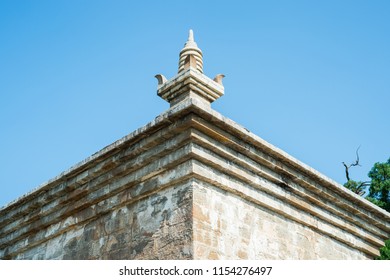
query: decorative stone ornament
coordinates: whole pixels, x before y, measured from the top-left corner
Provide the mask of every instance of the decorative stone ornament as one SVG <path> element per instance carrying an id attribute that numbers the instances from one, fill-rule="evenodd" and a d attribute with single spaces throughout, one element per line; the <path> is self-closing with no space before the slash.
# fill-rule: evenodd
<path id="1" fill-rule="evenodd" d="M 222 78 L 226 76 L 219 74 L 213 80 L 203 74 L 203 56 L 202 52 L 198 47 L 194 39 L 193 31 L 190 29 L 188 39 L 180 53 L 178 74 L 169 81 L 161 74 L 155 76 L 158 80 L 157 94 L 166 101 L 170 103 L 171 107 L 188 98 L 194 98 L 199 100 L 208 105 L 220 97 L 224 94 L 224 88 L 222 84 Z"/>
<path id="2" fill-rule="evenodd" d="M 203 73 L 203 56 L 202 51 L 198 48 L 197 44 L 194 40 L 193 30 L 189 30 L 189 36 L 183 48 L 180 53 L 179 65 L 179 69 L 178 73 L 184 72 L 185 68 L 185 62 L 188 56 L 192 55 L 196 62 L 196 66 L 194 65 L 196 69 L 197 70 L 201 73 Z"/>

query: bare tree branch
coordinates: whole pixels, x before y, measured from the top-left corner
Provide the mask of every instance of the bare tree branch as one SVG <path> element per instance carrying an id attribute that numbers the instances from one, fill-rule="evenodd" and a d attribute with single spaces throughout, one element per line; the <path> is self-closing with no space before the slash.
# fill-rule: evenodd
<path id="1" fill-rule="evenodd" d="M 356 151 L 356 160 L 355 162 L 348 165 L 344 162 L 342 162 L 345 168 L 345 172 L 347 180 L 347 182 L 343 185 L 347 188 L 353 192 L 361 196 L 365 194 L 367 187 L 371 185 L 371 182 L 369 181 L 362 182 L 358 181 L 351 180 L 350 177 L 349 172 L 350 168 L 356 166 L 360 166 L 359 162 L 360 160 L 359 156 L 359 152 L 360 146 L 359 146 Z"/>
<path id="2" fill-rule="evenodd" d="M 359 161 L 359 156 L 358 152 L 360 148 L 360 144 L 356 151 L 356 156 L 357 158 L 355 163 L 351 165 L 354 166 L 360 166 Z"/>
<path id="3" fill-rule="evenodd" d="M 361 196 L 363 196 L 364 195 L 366 191 L 365 192 L 365 187 L 370 186 L 371 182 L 370 181 L 367 181 L 363 182 L 359 182 L 361 183 L 357 186 L 357 190 L 358 191 L 354 192 Z"/>
<path id="4" fill-rule="evenodd" d="M 359 161 L 359 156 L 358 152 L 360 148 L 360 146 L 359 146 L 356 151 L 356 159 L 355 163 L 350 163 L 352 164 L 348 165 L 344 162 L 342 162 L 343 166 L 344 164 L 345 170 L 347 181 L 350 181 L 349 173 L 349 169 L 354 166 L 360 166 Z"/>
<path id="5" fill-rule="evenodd" d="M 348 166 L 344 163 L 346 162 L 342 162 L 343 166 L 344 164 L 345 170 L 347 181 L 350 181 L 349 172 L 349 170 L 350 166 Z"/>

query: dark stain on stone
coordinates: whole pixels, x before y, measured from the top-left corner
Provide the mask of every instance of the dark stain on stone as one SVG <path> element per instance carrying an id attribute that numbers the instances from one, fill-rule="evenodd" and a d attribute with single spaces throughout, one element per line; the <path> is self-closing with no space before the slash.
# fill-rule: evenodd
<path id="1" fill-rule="evenodd" d="M 136 214 L 134 212 L 133 217 L 131 231 L 131 235 L 133 240 L 137 239 L 137 236 L 139 236 L 140 229 L 139 227 L 138 218 Z"/>
<path id="2" fill-rule="evenodd" d="M 291 180 L 290 179 L 289 177 L 282 177 L 282 182 L 277 183 L 277 185 L 289 192 L 293 191 L 293 189 L 290 185 Z"/>
<path id="3" fill-rule="evenodd" d="M 153 178 L 153 179 L 147 181 L 139 185 L 138 191 L 138 195 L 139 195 L 152 191 L 154 189 L 158 186 L 158 183 L 157 178 Z"/>
<path id="4" fill-rule="evenodd" d="M 130 258 L 130 254 L 128 248 L 123 248 L 116 250 L 109 253 L 109 259 L 114 260 L 119 260 L 128 259 Z"/>
<path id="5" fill-rule="evenodd" d="M 85 231 L 81 237 L 75 237 L 73 238 L 65 244 L 64 249 L 64 259 L 70 259 L 77 260 L 90 259 L 93 257 L 91 253 L 92 243 L 97 242 L 98 243 L 96 230 L 92 229 L 88 229 L 90 230 Z"/>
<path id="6" fill-rule="evenodd" d="M 149 240 L 143 239 L 145 240 L 139 240 L 135 245 L 131 247 L 131 251 L 135 251 L 136 254 L 142 253 L 147 245 L 149 244 Z"/>
<path id="7" fill-rule="evenodd" d="M 77 238 L 75 238 L 71 239 L 65 246 L 65 249 L 70 251 L 75 249 L 77 245 L 78 241 Z"/>
<path id="8" fill-rule="evenodd" d="M 177 206 L 181 206 L 182 205 L 191 198 L 191 190 L 190 192 L 189 188 L 184 188 L 186 189 L 181 189 L 177 191 L 177 192 L 173 194 L 173 197 L 176 201 Z"/>
<path id="9" fill-rule="evenodd" d="M 151 232 L 143 231 L 142 236 L 145 237 L 152 237 L 153 235 L 153 233 Z"/>
<path id="10" fill-rule="evenodd" d="M 93 240 L 95 236 L 95 230 L 91 229 L 88 230 L 83 233 L 83 241 L 87 242 Z"/>
<path id="11" fill-rule="evenodd" d="M 164 221 L 165 221 L 169 220 L 171 215 L 171 211 L 165 210 L 161 213 L 163 214 L 161 215 Z"/>
<path id="12" fill-rule="evenodd" d="M 135 207 L 134 212 L 135 214 L 139 214 L 138 213 L 146 211 L 148 207 L 147 201 L 142 201 Z"/>
<path id="13" fill-rule="evenodd" d="M 118 238 L 118 240 L 119 244 L 124 245 L 128 244 L 129 243 L 131 238 L 130 234 L 126 231 L 127 232 L 120 233 L 117 238 Z"/>
<path id="14" fill-rule="evenodd" d="M 164 197 L 158 197 L 152 200 L 151 203 L 151 204 L 153 207 L 154 208 L 152 213 L 151 214 L 152 217 L 156 216 L 157 214 L 163 210 L 165 205 L 167 201 L 168 200 L 166 196 L 162 196 Z"/>

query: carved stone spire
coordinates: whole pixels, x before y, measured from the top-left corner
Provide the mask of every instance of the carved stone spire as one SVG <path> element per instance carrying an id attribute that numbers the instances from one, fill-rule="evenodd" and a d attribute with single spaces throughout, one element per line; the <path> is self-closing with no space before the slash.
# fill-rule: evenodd
<path id="1" fill-rule="evenodd" d="M 192 67 L 201 73 L 203 73 L 203 56 L 202 51 L 198 48 L 197 44 L 194 40 L 193 30 L 189 30 L 189 35 L 187 41 L 184 46 L 180 53 L 179 66 L 179 68 L 178 73 L 179 73 L 183 72 L 186 68 L 191 67 Z M 185 62 L 190 61 L 196 62 L 194 66 Z"/>
<path id="2" fill-rule="evenodd" d="M 169 80 L 161 74 L 154 76 L 158 79 L 157 93 L 160 97 L 169 102 L 171 106 L 174 106 L 182 101 L 190 99 L 195 99 L 208 106 L 213 102 L 224 94 L 224 88 L 222 82 L 223 74 L 218 74 L 213 80 L 203 74 L 203 56 L 201 51 L 194 40 L 193 31 L 190 29 L 188 39 L 180 53 L 179 66 L 178 74 L 176 76 Z"/>

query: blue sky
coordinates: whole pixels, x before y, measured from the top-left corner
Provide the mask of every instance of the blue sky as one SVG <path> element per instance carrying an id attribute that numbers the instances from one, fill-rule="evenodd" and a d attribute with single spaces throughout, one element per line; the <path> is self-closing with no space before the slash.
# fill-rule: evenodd
<path id="1" fill-rule="evenodd" d="M 211 106 L 264 139 L 340 183 L 344 183 L 345 178 L 342 160 L 350 163 L 355 160 L 355 150 L 360 146 L 360 166 L 351 170 L 351 178 L 358 180 L 367 180 L 367 173 L 375 162 L 387 160 L 390 156 L 390 122 L 389 117 L 390 93 L 390 1 L 12 1 L 2 0 L 0 7 L 0 207 L 48 180 L 107 145 L 149 122 L 170 106 L 156 95 L 157 82 L 153 76 L 159 72 L 170 78 L 176 74 L 179 52 L 185 43 L 190 27 L 194 30 L 195 38 L 204 55 L 204 73 L 212 78 L 219 73 L 225 74 L 225 95 Z"/>

